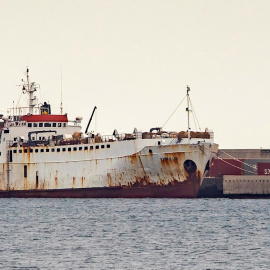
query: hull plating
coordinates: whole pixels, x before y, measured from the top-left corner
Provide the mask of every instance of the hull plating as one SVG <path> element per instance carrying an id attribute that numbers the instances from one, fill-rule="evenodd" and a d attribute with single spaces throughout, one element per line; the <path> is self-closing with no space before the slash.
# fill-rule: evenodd
<path id="1" fill-rule="evenodd" d="M 207 162 L 211 159 L 211 151 L 203 149 L 197 145 L 179 145 L 181 144 L 158 146 L 147 146 L 137 153 L 121 156 L 117 151 L 118 147 L 117 143 L 112 143 L 109 149 L 90 150 L 90 145 L 88 150 L 76 151 L 63 151 L 61 146 L 58 154 L 57 149 L 52 152 L 50 147 L 45 147 L 41 153 L 36 153 L 34 148 L 30 153 L 30 148 L 19 153 L 19 149 L 13 149 L 12 156 L 12 162 L 9 163 L 8 177 L 3 180 L 3 173 L 2 174 L 1 188 L 0 197 L 49 197 L 62 198 L 66 197 L 75 198 L 142 198 L 146 197 L 163 198 L 192 198 L 197 197 L 199 189 L 205 170 Z M 197 169 L 193 172 L 188 172 L 184 167 L 185 160 L 194 160 Z M 136 148 L 133 142 L 125 142 L 125 149 L 132 149 Z M 3 172 L 7 171 L 6 164 L 3 165 Z M 134 151 L 132 150 L 127 150 L 126 153 Z M 213 147 L 209 143 L 208 147 Z"/>

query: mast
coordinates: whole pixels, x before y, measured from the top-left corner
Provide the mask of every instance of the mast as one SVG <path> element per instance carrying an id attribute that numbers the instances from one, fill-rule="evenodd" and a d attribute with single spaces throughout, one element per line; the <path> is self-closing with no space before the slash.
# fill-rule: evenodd
<path id="1" fill-rule="evenodd" d="M 190 113 L 189 115 L 190 111 L 190 107 L 189 109 L 190 105 L 190 99 L 189 94 L 190 88 L 191 87 L 187 86 L 187 106 L 186 110 L 188 115 L 188 140 L 190 140 Z"/>
<path id="2" fill-rule="evenodd" d="M 23 87 L 23 93 L 25 93 L 26 92 L 29 96 L 28 105 L 29 103 L 29 113 L 32 114 L 33 114 L 33 111 L 34 107 L 37 103 L 36 96 L 34 96 L 34 92 L 38 90 L 37 89 L 35 82 L 30 82 L 29 75 L 29 70 L 27 67 L 26 76 L 26 82 L 22 81 L 24 82 Z"/>
<path id="3" fill-rule="evenodd" d="M 62 116 L 63 112 L 63 108 L 62 95 L 62 65 L 61 68 L 61 98 L 60 109 L 60 113 Z"/>

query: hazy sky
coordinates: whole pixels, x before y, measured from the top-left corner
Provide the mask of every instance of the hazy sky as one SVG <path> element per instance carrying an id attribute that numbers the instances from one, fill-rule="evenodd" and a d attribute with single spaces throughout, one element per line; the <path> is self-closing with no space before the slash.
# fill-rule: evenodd
<path id="1" fill-rule="evenodd" d="M 270 14 L 270 0 L 204 0 L 150 1 L 106 0 L 0 0 L 0 80 L 1 86 L 0 113 L 6 114 L 6 108 L 16 106 L 22 90 L 17 86 L 24 77 L 25 67 L 29 66 L 31 79 L 41 85 L 39 101 L 50 101 L 54 113 L 60 113 L 61 91 L 61 68 L 64 110 L 72 121 L 77 116 L 83 116 L 83 130 L 85 128 L 94 106 L 98 107 L 96 120 L 89 129 L 97 128 L 100 132 L 111 134 L 115 128 L 131 132 L 135 127 L 146 131 L 153 127 L 162 126 L 186 94 L 186 84 L 191 87 L 190 95 L 201 129 L 207 127 L 214 130 L 216 142 L 223 148 L 270 148 Z M 186 104 L 182 104 L 164 128 L 178 131 L 187 129 Z"/>

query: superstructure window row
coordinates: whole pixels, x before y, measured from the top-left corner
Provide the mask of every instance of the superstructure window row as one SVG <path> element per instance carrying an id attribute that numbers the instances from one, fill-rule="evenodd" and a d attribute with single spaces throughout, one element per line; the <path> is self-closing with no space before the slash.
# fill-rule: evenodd
<path id="1" fill-rule="evenodd" d="M 20 154 L 21 153 L 26 153 L 30 152 L 31 153 L 36 152 L 34 153 L 42 152 L 40 153 L 47 152 L 61 152 L 69 151 L 69 152 L 73 150 L 74 151 L 78 151 L 76 150 L 82 151 L 82 150 L 86 151 L 96 149 L 100 149 L 100 145 L 96 145 L 95 148 L 94 146 L 76 147 L 71 148 L 73 147 L 64 148 L 66 147 L 60 148 L 35 148 L 33 151 L 33 148 L 28 148 L 30 149 L 24 148 L 23 150 L 21 149 L 18 150 Z M 106 146 L 106 148 L 110 148 L 110 144 L 108 144 L 106 145 L 101 145 L 101 149 L 104 149 L 105 147 Z M 17 153 L 17 149 L 15 149 L 14 148 L 13 153 Z"/>
<path id="2" fill-rule="evenodd" d="M 36 122 L 32 123 L 33 122 L 28 122 L 27 125 L 29 127 L 66 127 L 67 123 L 57 123 L 43 122 L 45 123 L 41 122 L 37 123 Z"/>

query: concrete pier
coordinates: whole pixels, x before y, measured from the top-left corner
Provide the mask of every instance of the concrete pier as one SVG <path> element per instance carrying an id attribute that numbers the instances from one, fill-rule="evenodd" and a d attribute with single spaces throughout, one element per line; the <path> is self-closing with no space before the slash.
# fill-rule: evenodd
<path id="1" fill-rule="evenodd" d="M 269 195 L 270 197 L 270 176 L 268 175 L 240 175 L 242 176 L 236 175 L 224 175 L 223 178 L 223 195 L 227 196 L 232 195 Z"/>

